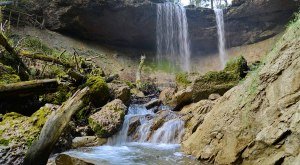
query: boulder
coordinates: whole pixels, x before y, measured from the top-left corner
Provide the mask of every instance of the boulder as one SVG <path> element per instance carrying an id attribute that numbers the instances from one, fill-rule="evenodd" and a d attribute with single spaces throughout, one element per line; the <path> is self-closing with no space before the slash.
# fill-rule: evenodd
<path id="1" fill-rule="evenodd" d="M 127 110 L 127 108 L 120 99 L 116 99 L 111 102 L 107 103 L 106 105 L 102 107 L 100 111 L 93 114 L 89 117 L 88 122 L 89 120 L 89 125 L 99 138 L 107 138 L 118 132 L 121 127 L 123 123 L 125 114 Z"/>
<path id="2" fill-rule="evenodd" d="M 130 91 L 130 87 L 128 85 L 121 83 L 108 83 L 108 85 L 110 89 L 110 93 L 113 98 L 114 99 L 118 99 L 122 100 L 123 103 L 128 106 L 130 102 L 131 95 Z"/>
<path id="3" fill-rule="evenodd" d="M 159 100 L 161 100 L 164 105 L 166 105 L 170 104 L 171 99 L 172 101 L 172 96 L 175 94 L 176 90 L 175 88 L 168 87 L 163 90 L 161 92 L 159 96 Z"/>
<path id="4" fill-rule="evenodd" d="M 292 164 L 299 160 L 300 138 L 299 134 L 300 94 L 300 64 L 300 43 L 300 19 L 290 25 L 287 31 L 277 43 L 274 48 L 264 59 L 261 66 L 256 70 L 251 72 L 244 81 L 224 94 L 222 97 L 217 100 L 211 110 L 205 117 L 204 121 L 198 128 L 187 140 L 183 142 L 183 149 L 187 154 L 191 154 L 204 161 L 209 161 L 213 164 Z"/>
<path id="5" fill-rule="evenodd" d="M 90 76 L 87 80 L 87 82 L 83 85 L 85 86 L 89 86 L 90 88 L 90 92 L 87 103 L 88 102 L 91 102 L 94 106 L 99 107 L 106 104 L 110 97 L 109 90 L 108 86 L 103 78 L 99 76 Z"/>

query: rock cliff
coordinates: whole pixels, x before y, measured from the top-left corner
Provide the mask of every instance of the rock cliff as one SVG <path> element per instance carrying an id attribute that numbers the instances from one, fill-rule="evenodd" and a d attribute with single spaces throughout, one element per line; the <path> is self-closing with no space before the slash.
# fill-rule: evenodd
<path id="1" fill-rule="evenodd" d="M 156 44 L 156 3 L 160 3 L 167 0 L 87 0 L 83 1 L 79 0 L 45 0 L 41 1 L 36 1 L 35 4 L 26 8 L 45 17 L 47 28 L 91 40 L 114 45 L 155 50 Z M 275 0 L 271 1 L 267 0 L 242 0 L 235 0 L 232 6 L 224 11 L 226 35 L 229 47 L 252 43 L 269 38 L 281 32 L 291 16 L 298 8 L 299 2 L 291 0 Z M 215 16 L 213 10 L 190 6 L 186 8 L 191 46 L 194 53 L 201 53 L 217 51 L 217 37 Z"/>
<path id="2" fill-rule="evenodd" d="M 210 111 L 205 117 L 203 122 L 197 129 L 183 144 L 184 151 L 197 157 L 198 159 L 208 161 L 217 164 L 293 164 L 299 163 L 300 154 L 299 150 L 300 146 L 300 120 L 299 116 L 300 112 L 300 34 L 300 20 L 298 16 L 298 21 L 291 24 L 286 32 L 273 49 L 265 58 L 263 64 L 256 70 L 250 73 L 245 80 L 218 99 Z"/>

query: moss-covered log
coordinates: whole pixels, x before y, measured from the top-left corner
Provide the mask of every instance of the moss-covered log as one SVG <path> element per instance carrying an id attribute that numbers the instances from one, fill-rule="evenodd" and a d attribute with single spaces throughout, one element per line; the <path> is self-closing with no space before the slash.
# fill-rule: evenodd
<path id="1" fill-rule="evenodd" d="M 32 59 L 40 60 L 42 61 L 54 63 L 60 65 L 61 65 L 67 68 L 72 68 L 76 66 L 72 64 L 61 60 L 55 57 L 48 56 L 40 53 L 35 53 L 33 54 L 25 51 L 21 51 L 20 54 L 20 56 Z"/>
<path id="2" fill-rule="evenodd" d="M 37 80 L 21 82 L 13 83 L 4 85 L 0 85 L 0 99 L 6 99 L 10 97 L 14 98 L 19 97 L 24 97 L 34 95 L 44 94 L 47 93 L 54 92 L 57 90 L 58 86 L 58 81 L 55 79 L 46 79 L 42 80 Z"/>
<path id="3" fill-rule="evenodd" d="M 66 127 L 71 119 L 72 115 L 84 107 L 84 103 L 83 98 L 87 95 L 89 91 L 89 87 L 87 87 L 83 89 L 79 91 L 78 91 L 69 99 L 56 111 L 49 118 L 43 127 L 38 139 L 33 144 L 28 151 L 25 158 L 24 163 L 25 165 L 40 164 L 46 164 L 49 156 L 51 153 L 54 146 L 63 132 Z"/>

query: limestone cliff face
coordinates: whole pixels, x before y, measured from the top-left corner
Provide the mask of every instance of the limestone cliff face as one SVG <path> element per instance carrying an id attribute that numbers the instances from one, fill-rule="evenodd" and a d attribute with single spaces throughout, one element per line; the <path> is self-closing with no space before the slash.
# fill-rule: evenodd
<path id="1" fill-rule="evenodd" d="M 187 140 L 183 142 L 183 148 L 186 153 L 191 154 L 202 160 L 204 160 L 218 164 L 274 164 L 278 163 L 289 164 L 297 164 L 300 160 L 300 75 L 300 19 L 292 24 L 270 53 L 266 57 L 263 64 L 257 70 L 250 73 L 244 81 L 237 86 L 233 88 L 216 101 L 210 112 L 206 115 L 203 122 L 198 128 Z"/>
<path id="2" fill-rule="evenodd" d="M 29 10 L 34 10 L 34 12 L 44 15 L 46 22 L 47 28 L 87 39 L 109 44 L 146 49 L 150 49 L 155 50 L 156 44 L 156 4 L 164 2 L 167 0 L 45 0 L 38 1 Z M 292 0 L 235 0 L 233 6 L 224 11 L 226 35 L 229 47 L 252 43 L 271 37 L 281 32 L 294 11 L 298 9 L 299 2 Z M 213 10 L 202 8 L 196 8 L 191 6 L 186 8 L 191 45 L 193 52 L 211 52 L 217 50 L 217 36 L 215 16 Z"/>

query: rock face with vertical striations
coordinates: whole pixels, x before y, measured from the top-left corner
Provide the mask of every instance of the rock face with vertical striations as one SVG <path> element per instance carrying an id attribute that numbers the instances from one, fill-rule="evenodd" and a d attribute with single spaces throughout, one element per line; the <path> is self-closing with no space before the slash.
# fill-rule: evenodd
<path id="1" fill-rule="evenodd" d="M 29 8 L 27 4 L 27 11 L 44 15 L 47 28 L 69 34 L 79 36 L 86 39 L 113 45 L 138 48 L 155 50 L 156 46 L 156 29 L 156 17 L 157 3 L 165 2 L 167 0 L 141 0 L 137 1 L 125 0 L 87 0 L 83 1 L 73 0 L 45 0 L 41 1 L 33 1 L 35 5 Z M 285 25 L 289 20 L 294 12 L 298 10 L 299 1 L 289 0 L 235 0 L 232 6 L 224 11 L 225 28 L 228 47 L 230 47 L 253 43 L 269 38 L 283 31 Z M 189 6 L 186 10 L 191 46 L 193 52 L 211 52 L 217 50 L 217 32 L 214 11 L 210 9 L 200 8 Z"/>
<path id="2" fill-rule="evenodd" d="M 224 94 L 222 97 L 217 100 L 205 117 L 203 122 L 191 136 L 187 140 L 183 142 L 183 149 L 186 153 L 194 155 L 201 160 L 208 161 L 215 164 L 298 164 L 300 153 L 300 120 L 299 116 L 300 112 L 300 33 L 300 20 L 290 25 L 287 31 L 274 47 L 274 48 L 266 57 L 263 64 L 256 70 L 251 72 L 244 81 Z"/>

